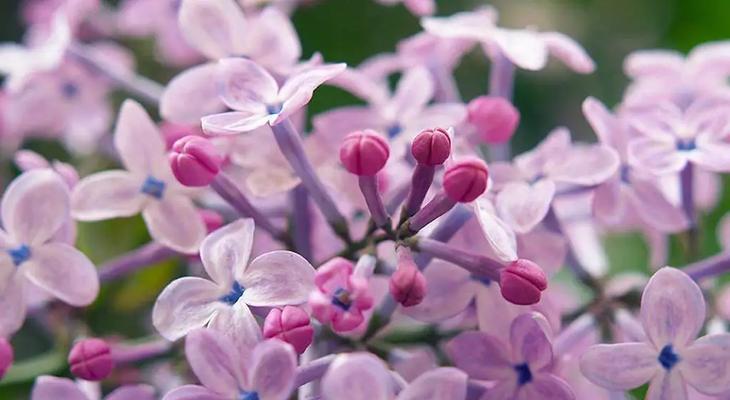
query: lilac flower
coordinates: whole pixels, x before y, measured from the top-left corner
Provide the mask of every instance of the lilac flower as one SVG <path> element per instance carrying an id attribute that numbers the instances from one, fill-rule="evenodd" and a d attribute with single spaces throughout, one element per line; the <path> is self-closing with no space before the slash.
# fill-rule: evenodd
<path id="1" fill-rule="evenodd" d="M 254 62 L 246 59 L 227 58 L 219 62 L 219 72 L 222 83 L 221 96 L 224 103 L 236 111 L 207 116 L 202 119 L 202 127 L 208 134 L 231 134 L 247 132 L 267 124 L 276 125 L 290 117 L 309 102 L 315 89 L 323 83 L 339 74 L 346 68 L 346 64 L 334 64 L 307 68 L 289 77 L 280 88 L 273 76 Z"/>
<path id="2" fill-rule="evenodd" d="M 77 381 L 75 382 L 70 379 L 44 375 L 37 378 L 31 396 L 31 400 L 53 400 L 57 399 L 70 400 L 101 400 L 102 398 L 98 384 L 85 381 Z M 148 385 L 126 385 L 118 388 L 105 397 L 104 400 L 154 400 L 154 388 Z"/>
<path id="3" fill-rule="evenodd" d="M 153 324 L 162 335 L 169 340 L 177 340 L 195 328 L 207 326 L 225 333 L 234 341 L 242 353 L 260 340 L 262 332 L 248 306 L 269 307 L 300 304 L 305 302 L 309 293 L 314 287 L 314 269 L 304 258 L 295 253 L 287 251 L 273 251 L 259 256 L 249 263 L 253 244 L 254 224 L 252 219 L 241 219 L 213 232 L 204 240 L 200 250 L 201 258 L 206 271 L 212 280 L 195 277 L 186 277 L 178 279 L 169 284 L 158 297 L 153 310 Z"/>
<path id="4" fill-rule="evenodd" d="M 401 3 L 413 14 L 417 16 L 422 16 L 431 15 L 435 13 L 436 9 L 436 4 L 435 0 L 376 0 L 382 4 L 391 6 L 396 4 Z"/>
<path id="5" fill-rule="evenodd" d="M 165 145 L 157 128 L 140 104 L 128 99 L 122 106 L 117 123 L 114 138 L 115 146 L 127 170 L 114 170 L 101 172 L 82 179 L 75 188 L 72 195 L 72 213 L 77 220 L 94 221 L 118 217 L 131 216 L 141 212 L 152 237 L 158 242 L 175 250 L 186 253 L 195 253 L 206 233 L 205 228 L 189 195 L 189 191 L 180 185 L 173 175 L 165 153 Z"/>
<path id="6" fill-rule="evenodd" d="M 171 391 L 164 396 L 163 400 L 205 399 L 216 400 L 287 400 L 293 389 L 296 367 L 296 355 L 291 345 L 275 339 L 263 341 L 245 353 L 225 336 L 208 329 L 196 329 L 187 336 L 185 350 L 189 364 L 202 385 L 186 385 Z"/>
<path id="7" fill-rule="evenodd" d="M 493 336 L 479 332 L 463 332 L 447 344 L 447 352 L 457 367 L 465 371 L 471 378 L 492 381 L 496 381 L 495 386 L 487 390 L 482 399 L 498 400 L 525 399 L 574 399 L 575 396 L 566 382 L 551 372 L 554 360 L 552 345 L 546 331 L 548 323 L 539 313 L 528 313 L 520 316 L 513 321 L 511 328 L 510 346 Z"/>
<path id="8" fill-rule="evenodd" d="M 4 312 L 0 314 L 0 337 L 7 337 L 21 327 L 26 315 L 26 301 L 24 295 L 33 285 L 39 287 L 49 294 L 73 306 L 86 306 L 96 298 L 99 288 L 99 282 L 94 265 L 84 254 L 65 242 L 55 238 L 69 218 L 69 201 L 68 188 L 59 175 L 48 169 L 40 169 L 23 173 L 10 184 L 2 199 L 0 210 L 4 231 L 0 230 L 0 307 Z"/>
<path id="9" fill-rule="evenodd" d="M 198 123 L 201 117 L 225 110 L 225 105 L 218 96 L 218 87 L 226 81 L 217 78 L 218 70 L 216 61 L 230 57 L 245 57 L 278 75 L 289 74 L 301 55 L 301 49 L 296 32 L 288 17 L 274 7 L 267 8 L 252 18 L 247 19 L 240 7 L 232 0 L 183 0 L 179 14 L 179 27 L 189 44 L 211 61 L 189 69 L 176 76 L 168 85 L 162 97 L 160 106 L 161 114 L 167 120 L 182 123 Z"/>
<path id="10" fill-rule="evenodd" d="M 683 272 L 673 268 L 665 267 L 656 272 L 645 288 L 642 296 L 640 318 L 648 340 L 644 342 L 609 344 L 593 346 L 581 358 L 581 369 L 584 375 L 596 384 L 612 390 L 628 390 L 650 382 L 647 399 L 683 399 L 687 397 L 687 383 L 702 394 L 717 395 L 730 391 L 730 334 L 716 334 L 694 339 L 702 328 L 706 314 L 706 307 L 700 288 Z"/>
<path id="11" fill-rule="evenodd" d="M 435 400 L 441 399 L 462 400 L 466 399 L 466 374 L 455 368 L 439 368 L 423 373 L 395 397 L 395 385 L 386 365 L 374 355 L 366 353 L 352 353 L 338 356 L 332 363 L 322 380 L 322 400 L 337 400 L 345 398 L 352 400 Z"/>

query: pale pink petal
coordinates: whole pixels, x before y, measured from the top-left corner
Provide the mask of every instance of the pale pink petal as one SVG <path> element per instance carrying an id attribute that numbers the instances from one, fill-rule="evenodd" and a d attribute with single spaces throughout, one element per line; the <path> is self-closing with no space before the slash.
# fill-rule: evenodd
<path id="1" fill-rule="evenodd" d="M 185 385 L 168 392 L 161 400 L 229 400 L 230 397 L 222 396 L 202 386 L 194 385 Z"/>
<path id="2" fill-rule="evenodd" d="M 662 371 L 656 374 L 649 384 L 649 389 L 644 400 L 688 400 L 687 386 L 680 372 L 676 370 L 673 371 L 667 372 Z"/>
<path id="3" fill-rule="evenodd" d="M 426 295 L 420 304 L 402 309 L 406 315 L 423 322 L 439 322 L 456 315 L 466 309 L 473 298 L 476 286 L 472 281 L 469 272 L 454 265 L 434 260 L 423 272 L 427 282 L 427 290 Z"/>
<path id="4" fill-rule="evenodd" d="M 269 400 L 285 400 L 289 399 L 293 389 L 297 366 L 297 361 L 296 354 L 291 346 L 287 343 L 274 339 L 269 339 L 257 345 L 253 352 L 249 372 L 249 380 L 250 389 L 256 391 L 260 398 Z"/>
<path id="5" fill-rule="evenodd" d="M 195 277 L 183 277 L 172 282 L 163 290 L 156 300 L 152 314 L 152 322 L 159 333 L 168 340 L 174 341 L 184 336 L 193 329 L 205 326 L 211 319 L 216 311 L 225 305 L 218 300 L 225 293 L 222 289 L 209 280 Z"/>
<path id="6" fill-rule="evenodd" d="M 722 141 L 712 140 L 708 140 L 702 135 L 697 140 L 697 149 L 687 154 L 688 159 L 707 171 L 721 173 L 730 172 L 730 161 L 727 154 L 730 154 L 730 145 Z"/>
<path id="7" fill-rule="evenodd" d="M 154 400 L 155 390 L 153 386 L 140 384 L 141 385 L 129 385 L 123 386 L 115 390 L 105 397 L 105 400 Z"/>
<path id="8" fill-rule="evenodd" d="M 241 363 L 240 356 L 233 343 L 225 335 L 211 329 L 200 328 L 190 332 L 187 336 L 185 342 L 185 352 L 189 364 L 199 381 L 206 387 L 221 395 L 235 397 L 241 390 L 241 384 L 244 380 L 244 373 L 241 369 Z"/>
<path id="9" fill-rule="evenodd" d="M 522 181 L 523 177 L 522 172 L 515 166 L 511 163 L 507 162 L 494 162 L 489 164 L 489 177 L 492 181 L 490 188 L 497 192 L 501 190 L 504 185 L 514 181 Z"/>
<path id="10" fill-rule="evenodd" d="M 308 261 L 296 253 L 288 251 L 273 251 L 262 255 L 254 259 L 237 279 L 246 288 L 241 300 L 253 306 L 269 306 L 292 305 L 306 302 L 310 292 L 315 289 L 314 282 L 314 269 Z"/>
<path id="11" fill-rule="evenodd" d="M 685 213 L 678 207 L 674 205 L 666 198 L 661 190 L 652 181 L 636 179 L 632 181 L 633 196 L 629 197 L 638 211 L 638 216 L 648 224 L 664 232 L 677 232 L 687 228 L 688 222 Z"/>
<path id="12" fill-rule="evenodd" d="M 546 66 L 548 55 L 548 48 L 546 43 L 541 38 L 538 33 L 525 30 L 499 29 L 493 32 L 490 36 L 491 41 L 497 46 L 511 62 L 521 68 L 529 70 L 540 70 Z"/>
<path id="13" fill-rule="evenodd" d="M 595 69 L 595 63 L 587 53 L 583 47 L 574 40 L 566 35 L 558 32 L 548 32 L 540 34 L 540 36 L 547 46 L 550 53 L 555 57 L 559 59 L 574 71 L 584 74 L 592 73 Z"/>
<path id="14" fill-rule="evenodd" d="M 497 13 L 494 8 L 487 6 L 479 9 L 473 12 L 460 12 L 447 17 L 431 17 L 422 19 L 421 24 L 426 31 L 437 36 L 447 38 L 468 39 L 480 41 L 488 39 L 492 29 L 494 29 L 497 18 Z"/>
<path id="15" fill-rule="evenodd" d="M 473 379 L 488 380 L 504 380 L 514 375 L 513 362 L 509 353 L 509 346 L 495 337 L 482 332 L 474 331 L 468 331 L 460 334 L 446 344 L 446 352 L 454 365 L 465 372 Z"/>
<path id="16" fill-rule="evenodd" d="M 675 268 L 665 267 L 656 272 L 649 281 L 642 294 L 640 318 L 648 337 L 658 349 L 670 344 L 680 351 L 696 337 L 703 325 L 706 317 L 706 309 L 705 302 L 700 289 L 694 281 L 685 273 Z"/>
<path id="17" fill-rule="evenodd" d="M 31 400 L 50 400 L 54 399 L 75 400 L 88 400 L 87 396 L 83 393 L 71 379 L 54 377 L 55 376 L 44 376 L 37 377 L 31 395 Z"/>
<path id="18" fill-rule="evenodd" d="M 618 223 L 624 215 L 625 211 L 627 196 L 624 195 L 624 191 L 620 177 L 616 175 L 596 187 L 593 194 L 593 201 L 592 205 L 594 214 L 601 222 L 614 223 Z"/>
<path id="19" fill-rule="evenodd" d="M 642 385 L 650 380 L 660 368 L 657 358 L 658 354 L 656 350 L 646 343 L 622 343 L 609 345 L 605 344 L 593 346 L 582 355 L 580 361 L 580 367 L 583 374 L 592 382 L 610 390 L 628 390 Z"/>
<path id="20" fill-rule="evenodd" d="M 109 170 L 94 174 L 83 179 L 75 186 L 71 196 L 71 211 L 73 218 L 82 221 L 94 221 L 120 217 L 128 217 L 139 213 L 146 199 L 145 195 L 141 192 L 142 184 L 141 178 L 123 170 Z"/>
<path id="21" fill-rule="evenodd" d="M 11 182 L 4 194 L 0 205 L 3 226 L 7 232 L 15 241 L 29 245 L 43 243 L 52 237 L 61 227 L 68 218 L 70 209 L 68 188 L 59 175 L 49 169 L 41 169 L 26 172 Z"/>
<path id="22" fill-rule="evenodd" d="M 601 143 L 608 146 L 612 147 L 623 156 L 625 152 L 628 138 L 625 132 L 625 127 L 622 121 L 621 121 L 607 109 L 605 105 L 598 100 L 592 97 L 588 97 L 582 104 L 583 113 Z"/>
<path id="23" fill-rule="evenodd" d="M 262 339 L 262 332 L 254 316 L 245 302 L 240 300 L 232 306 L 228 306 L 220 307 L 210 322 L 209 327 L 221 332 L 234 342 L 236 348 L 241 355 L 239 362 L 243 363 L 243 370 L 249 367 L 247 362 L 253 349 Z"/>
<path id="24" fill-rule="evenodd" d="M 568 383 L 554 375 L 542 373 L 544 374 L 537 374 L 529 384 L 524 386 L 520 392 L 516 400 L 529 400 L 533 399 L 550 400 L 575 400 L 576 396 Z"/>
<path id="25" fill-rule="evenodd" d="M 545 166 L 545 174 L 555 181 L 560 182 L 579 185 L 588 186 L 600 184 L 615 174 L 619 166 L 619 157 L 615 150 L 609 147 L 601 145 L 575 145 L 559 157 L 553 160 Z"/>
<path id="26" fill-rule="evenodd" d="M 27 263 L 23 265 L 25 276 L 32 282 L 52 295 L 73 306 L 85 306 L 93 302 L 99 292 L 99 281 L 95 266 L 91 262 L 85 255 L 73 247 L 62 243 L 50 243 L 31 248 L 31 257 Z"/>
<path id="27" fill-rule="evenodd" d="M 24 291 L 25 279 L 21 273 L 15 273 L 4 290 L 0 291 L 0 309 L 4 310 L 0 315 L 0 336 L 5 338 L 9 337 L 21 328 L 24 322 L 26 314 L 26 303 L 24 297 Z"/>
<path id="28" fill-rule="evenodd" d="M 283 103 L 282 108 L 275 121 L 271 122 L 274 126 L 298 111 L 307 104 L 311 99 L 315 90 L 321 85 L 339 74 L 346 69 L 346 64 L 341 63 L 339 64 L 332 64 L 313 67 L 290 77 L 280 89 L 278 97 L 279 101 Z"/>
<path id="29" fill-rule="evenodd" d="M 517 400 L 518 392 L 520 388 L 517 383 L 517 379 L 509 379 L 500 381 L 493 387 L 489 388 L 483 396 L 478 400 Z"/>
<path id="30" fill-rule="evenodd" d="M 476 218 L 489 245 L 492 251 L 499 260 L 504 261 L 513 261 L 517 259 L 517 245 L 516 236 L 512 228 L 503 220 L 497 216 L 493 206 L 489 201 L 482 197 L 476 200 L 474 209 Z"/>
<path id="31" fill-rule="evenodd" d="M 423 67 L 417 67 L 409 70 L 404 73 L 399 82 L 394 95 L 387 107 L 386 111 L 391 114 L 399 120 L 406 120 L 415 116 L 424 108 L 432 98 L 434 91 L 434 84 L 433 79 L 427 69 Z"/>
<path id="32" fill-rule="evenodd" d="M 552 344 L 550 340 L 549 325 L 548 321 L 540 314 L 536 312 L 520 314 L 512 323 L 510 330 L 510 340 L 512 344 L 513 359 L 525 362 L 529 365 L 532 370 L 537 371 L 549 365 L 553 359 L 553 355 Z"/>
<path id="33" fill-rule="evenodd" d="M 555 184 L 551 181 L 547 179 L 542 179 L 532 185 L 528 183 L 520 182 L 513 182 L 505 185 L 496 197 L 496 207 L 503 220 L 517 233 L 526 233 L 530 231 L 542 221 L 549 211 L 555 191 Z"/>
<path id="34" fill-rule="evenodd" d="M 197 124 L 202 117 L 223 111 L 225 106 L 219 96 L 218 83 L 218 63 L 207 63 L 186 70 L 173 78 L 167 85 L 160 101 L 160 113 L 163 118 L 172 122 L 191 125 Z"/>
<path id="35" fill-rule="evenodd" d="M 549 275 L 558 271 L 563 265 L 567 252 L 567 240 L 561 235 L 545 229 L 535 229 L 530 232 L 517 237 L 518 251 L 521 257 L 532 261 L 537 264 Z"/>
<path id="36" fill-rule="evenodd" d="M 718 41 L 701 44 L 697 46 L 688 54 L 687 61 L 687 67 L 692 72 L 695 79 L 716 79 L 719 81 L 725 80 L 730 72 L 730 46 L 724 41 Z"/>
<path id="37" fill-rule="evenodd" d="M 244 46 L 247 35 L 247 26 L 245 17 L 240 7 L 232 0 L 183 0 L 179 13 L 179 25 L 181 31 L 189 43 L 200 52 L 210 59 L 218 59 L 228 56 L 243 55 Z"/>
<path id="38" fill-rule="evenodd" d="M 394 395 L 386 365 L 377 357 L 368 353 L 351 353 L 337 356 L 328 369 L 321 382 L 321 392 L 323 400 L 388 400 Z"/>
<path id="39" fill-rule="evenodd" d="M 224 103 L 229 107 L 235 110 L 256 114 L 274 114 L 267 111 L 267 106 L 277 106 L 277 99 L 278 85 L 273 77 L 267 71 L 251 60 L 242 58 L 227 58 L 219 61 L 218 65 L 219 71 L 220 96 Z"/>
<path id="40" fill-rule="evenodd" d="M 624 60 L 624 70 L 626 74 L 635 79 L 643 78 L 666 77 L 676 77 L 680 75 L 684 65 L 684 58 L 680 52 L 663 50 L 643 50 L 633 52 Z"/>
<path id="41" fill-rule="evenodd" d="M 436 369 L 424 373 L 416 379 L 398 395 L 397 400 L 438 400 L 443 399 L 462 400 L 466 398 L 467 389 L 466 385 L 467 381 L 467 375 L 458 369 L 454 368 L 445 367 Z"/>
<path id="42" fill-rule="evenodd" d="M 629 142 L 628 149 L 628 160 L 631 165 L 641 170 L 644 170 L 657 175 L 665 175 L 679 172 L 687 164 L 687 159 L 678 152 L 674 143 L 666 141 L 660 141 L 645 137 L 636 137 Z"/>
<path id="43" fill-rule="evenodd" d="M 528 152 L 519 155 L 515 157 L 514 162 L 515 166 L 529 179 L 535 176 L 542 175 L 542 170 L 546 162 L 568 151 L 571 146 L 571 139 L 570 132 L 567 128 L 559 127 L 549 133 L 547 137 L 534 149 Z"/>
<path id="44" fill-rule="evenodd" d="M 165 155 L 165 143 L 157 127 L 145 110 L 140 104 L 132 100 L 126 100 L 121 106 L 114 134 L 114 143 L 125 167 L 132 172 L 146 175 L 159 171 L 168 165 Z"/>
<path id="45" fill-rule="evenodd" d="M 177 251 L 190 254 L 197 253 L 200 245 L 206 234 L 205 225 L 192 201 L 187 196 L 175 195 L 158 200 L 150 201 L 145 207 L 142 214 L 152 238 L 160 243 Z"/>
<path id="46" fill-rule="evenodd" d="M 217 283 L 225 287 L 229 286 L 234 281 L 234 271 L 243 271 L 249 261 L 253 245 L 255 224 L 252 219 L 240 219 L 210 233 L 201 244 L 200 255 L 207 274 Z"/>
<path id="47" fill-rule="evenodd" d="M 440 103 L 426 106 L 420 112 L 407 120 L 401 118 L 403 125 L 403 129 L 406 134 L 406 138 L 409 140 L 425 129 L 432 129 L 435 127 L 441 127 L 446 128 L 458 126 L 467 119 L 467 108 L 463 104 L 455 103 Z"/>
<path id="48" fill-rule="evenodd" d="M 347 106 L 333 109 L 317 115 L 313 119 L 313 124 L 316 135 L 322 135 L 334 142 L 340 143 L 345 136 L 352 132 L 369 128 L 378 130 L 385 128 L 385 123 L 379 115 L 370 107 L 358 106 Z"/>
<path id="49" fill-rule="evenodd" d="M 329 84 L 340 88 L 360 98 L 373 105 L 384 104 L 390 95 L 389 89 L 381 79 L 376 79 L 362 71 L 362 65 L 357 69 L 347 68 L 338 75 L 330 80 Z"/>
<path id="50" fill-rule="evenodd" d="M 266 7 L 257 17 L 251 21 L 251 27 L 248 31 L 246 39 L 248 46 L 247 55 L 263 66 L 272 69 L 283 69 L 293 66 L 301 56 L 301 47 L 297 33 L 289 17 L 275 7 Z"/>
<path id="51" fill-rule="evenodd" d="M 270 121 L 271 116 L 265 113 L 259 113 L 239 112 L 235 111 L 205 116 L 201 120 L 202 128 L 208 135 L 228 135 L 244 133 L 252 131 L 263 126 Z"/>
<path id="52" fill-rule="evenodd" d="M 717 395 L 730 392 L 730 333 L 705 336 L 697 340 L 680 355 L 681 361 L 677 366 L 685 380 L 697 390 L 708 395 Z"/>

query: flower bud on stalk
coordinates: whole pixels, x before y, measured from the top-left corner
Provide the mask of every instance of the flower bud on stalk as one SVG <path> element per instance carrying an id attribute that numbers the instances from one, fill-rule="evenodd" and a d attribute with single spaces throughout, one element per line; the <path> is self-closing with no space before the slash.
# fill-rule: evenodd
<path id="1" fill-rule="evenodd" d="M 408 217 L 412 216 L 419 210 L 428 191 L 433 181 L 436 166 L 443 164 L 449 156 L 451 151 L 451 140 L 448 132 L 441 128 L 437 128 L 433 130 L 425 130 L 416 136 L 412 144 L 411 149 L 412 154 L 418 163 L 414 171 L 411 182 L 411 187 L 406 204 L 406 213 Z"/>
<path id="2" fill-rule="evenodd" d="M 396 301 L 405 307 L 409 307 L 417 305 L 421 303 L 426 294 L 426 279 L 416 265 L 414 261 L 410 250 L 405 247 L 399 247 L 397 251 L 398 255 L 398 261 L 397 268 L 390 278 L 389 285 L 389 289 L 391 294 Z"/>
<path id="3" fill-rule="evenodd" d="M 312 342 L 314 334 L 314 330 L 311 325 L 309 315 L 302 308 L 294 306 L 286 306 L 282 309 L 277 307 L 271 310 L 264 321 L 263 334 L 265 338 L 276 338 L 292 345 L 298 354 L 302 354 Z"/>
<path id="4" fill-rule="evenodd" d="M 476 129 L 477 136 L 483 141 L 489 144 L 498 144 L 507 143 L 514 134 L 519 123 L 520 117 L 519 111 L 506 99 L 502 97 L 492 96 L 482 96 L 474 99 L 468 105 L 468 120 Z"/>
<path id="5" fill-rule="evenodd" d="M 547 277 L 541 268 L 533 262 L 525 259 L 519 259 L 509 264 L 500 273 L 500 284 L 502 296 L 507 300 L 515 304 L 522 305 L 527 305 L 534 304 L 540 301 L 541 296 L 541 292 L 547 288 Z"/>
<path id="6" fill-rule="evenodd" d="M 208 139 L 198 136 L 189 135 L 177 140 L 174 144 L 169 159 L 173 172 L 178 181 L 186 186 L 197 187 L 208 186 L 220 171 L 220 167 L 223 161 L 223 159 L 216 148 Z"/>
<path id="7" fill-rule="evenodd" d="M 110 375 L 114 366 L 114 362 L 109 344 L 105 340 L 94 338 L 90 338 L 79 341 L 75 344 L 71 350 L 68 357 L 68 361 L 72 373 L 79 378 L 90 381 L 99 381 L 104 379 Z"/>

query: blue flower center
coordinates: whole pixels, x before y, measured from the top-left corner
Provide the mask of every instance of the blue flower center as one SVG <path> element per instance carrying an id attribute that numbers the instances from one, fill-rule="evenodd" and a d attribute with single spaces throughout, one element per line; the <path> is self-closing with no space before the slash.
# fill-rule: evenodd
<path id="1" fill-rule="evenodd" d="M 271 104 L 266 106 L 267 113 L 274 115 L 275 114 L 279 114 L 282 110 L 282 104 Z"/>
<path id="2" fill-rule="evenodd" d="M 513 368 L 517 374 L 517 381 L 520 386 L 524 385 L 528 383 L 532 380 L 532 374 L 530 369 L 527 363 L 523 363 L 514 366 Z"/>
<path id="3" fill-rule="evenodd" d="M 676 143 L 676 149 L 679 151 L 691 151 L 696 149 L 696 144 L 694 139 L 679 139 Z"/>
<path id="4" fill-rule="evenodd" d="M 472 278 L 473 280 L 482 284 L 486 286 L 490 286 L 492 282 L 492 280 L 486 277 L 476 276 L 472 276 Z"/>
<path id="5" fill-rule="evenodd" d="M 402 127 L 397 123 L 396 123 L 392 125 L 387 129 L 387 134 L 389 138 L 393 138 L 399 135 L 402 131 Z"/>
<path id="6" fill-rule="evenodd" d="M 238 400 L 259 400 L 259 396 L 257 392 L 253 391 L 249 392 L 250 391 L 244 391 L 240 393 L 239 398 Z"/>
<path id="7" fill-rule="evenodd" d="M 352 305 L 352 301 L 350 297 L 351 296 L 350 292 L 342 288 L 338 288 L 334 293 L 332 297 L 332 304 L 337 306 L 344 310 L 344 311 L 348 311 Z"/>
<path id="8" fill-rule="evenodd" d="M 621 181 L 627 184 L 631 183 L 630 182 L 630 167 L 627 165 L 622 165 L 619 170 L 620 176 Z"/>
<path id="9" fill-rule="evenodd" d="M 662 367 L 669 371 L 680 361 L 680 357 L 675 353 L 671 344 L 670 344 L 663 347 L 658 357 L 658 360 Z"/>
<path id="10" fill-rule="evenodd" d="M 232 285 L 231 291 L 227 294 L 221 297 L 219 300 L 230 305 L 235 304 L 244 293 L 245 289 L 239 282 L 235 281 Z"/>
<path id="11" fill-rule="evenodd" d="M 12 259 L 13 262 L 16 267 L 20 266 L 23 262 L 27 261 L 31 256 L 31 250 L 26 244 L 22 244 L 14 248 L 7 250 L 8 253 Z"/>
<path id="12" fill-rule="evenodd" d="M 64 97 L 71 99 L 75 97 L 76 97 L 79 92 L 79 88 L 74 82 L 68 81 L 61 86 L 61 91 Z"/>
<path id="13" fill-rule="evenodd" d="M 142 185 L 141 192 L 157 199 L 161 199 L 163 196 L 165 188 L 165 183 L 162 181 L 152 176 L 148 176 Z"/>

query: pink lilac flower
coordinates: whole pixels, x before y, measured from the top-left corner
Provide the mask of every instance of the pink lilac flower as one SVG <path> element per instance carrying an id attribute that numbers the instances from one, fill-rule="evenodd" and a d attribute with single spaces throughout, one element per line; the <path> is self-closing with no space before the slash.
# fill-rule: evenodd
<path id="1" fill-rule="evenodd" d="M 72 195 L 72 213 L 75 219 L 86 221 L 94 221 L 135 215 L 141 212 L 151 236 L 158 242 L 175 250 L 186 253 L 195 253 L 205 235 L 205 227 L 187 190 L 179 184 L 173 175 L 165 153 L 165 145 L 157 128 L 141 105 L 128 99 L 121 108 L 114 136 L 114 143 L 124 166 L 127 170 L 110 170 L 91 175 L 81 180 L 75 188 Z"/>
<path id="2" fill-rule="evenodd" d="M 396 4 L 401 3 L 413 14 L 417 16 L 422 16 L 431 15 L 435 13 L 436 9 L 436 4 L 435 0 L 377 0 L 380 4 L 391 6 Z"/>
<path id="3" fill-rule="evenodd" d="M 488 390 L 483 399 L 505 400 L 552 399 L 576 399 L 574 394 L 566 382 L 552 372 L 554 352 L 549 338 L 547 321 L 539 313 L 528 313 L 520 316 L 512 322 L 510 344 L 503 343 L 501 339 L 481 332 L 465 332 L 460 334 L 447 344 L 447 352 L 456 366 L 465 371 L 471 378 L 497 382 L 494 386 Z"/>
<path id="4" fill-rule="evenodd" d="M 249 307 L 272 307 L 304 303 L 314 286 L 314 269 L 304 258 L 290 251 L 274 251 L 260 255 L 249 262 L 253 246 L 254 224 L 252 219 L 241 219 L 211 233 L 202 243 L 200 253 L 203 266 L 212 280 L 196 277 L 183 277 L 172 282 L 160 294 L 153 309 L 152 322 L 162 336 L 170 340 L 177 340 L 195 328 L 207 326 L 225 333 L 239 346 L 242 353 L 261 340 L 261 330 Z"/>
<path id="5" fill-rule="evenodd" d="M 70 164 L 56 160 L 49 162 L 39 154 L 29 150 L 18 150 L 14 156 L 14 161 L 16 165 L 22 171 L 26 171 L 49 168 L 52 169 L 62 177 L 70 189 L 74 187 L 78 183 L 79 177 L 78 173 L 74 167 Z"/>
<path id="6" fill-rule="evenodd" d="M 23 173 L 9 185 L 2 199 L 0 209 L 4 231 L 0 231 L 0 248 L 4 249 L 0 257 L 0 308 L 6 311 L 0 314 L 0 337 L 7 337 L 20 328 L 26 316 L 26 300 L 24 294 L 34 286 L 70 305 L 79 307 L 88 305 L 95 300 L 99 290 L 99 282 L 95 267 L 85 255 L 67 243 L 56 238 L 57 234 L 69 220 L 69 199 L 68 188 L 59 175 L 48 169 L 40 169 Z"/>
<path id="7" fill-rule="evenodd" d="M 35 382 L 31 396 L 31 400 L 53 400 L 57 399 L 72 400 L 101 400 L 102 398 L 99 385 L 84 381 L 77 381 L 75 382 L 69 379 L 43 375 L 37 378 Z M 155 399 L 154 392 L 154 388 L 148 385 L 127 385 L 117 388 L 108 395 L 104 397 L 104 400 L 151 400 Z"/>
<path id="8" fill-rule="evenodd" d="M 295 352 L 290 345 L 278 340 L 265 340 L 244 352 L 225 336 L 211 329 L 195 329 L 186 338 L 185 352 L 190 366 L 202 385 L 186 385 L 173 390 L 164 396 L 163 400 L 205 399 L 218 400 L 285 400 L 289 398 L 293 388 L 297 364 Z"/>
<path id="9" fill-rule="evenodd" d="M 683 271 L 667 267 L 657 271 L 646 286 L 642 295 L 640 317 L 647 341 L 597 345 L 592 347 L 581 357 L 581 369 L 583 374 L 596 384 L 612 390 L 628 390 L 649 382 L 648 399 L 678 399 L 687 397 L 687 385 L 706 395 L 717 395 L 730 391 L 730 334 L 714 334 L 695 339 L 702 328 L 706 315 L 706 305 L 700 289 Z"/>

